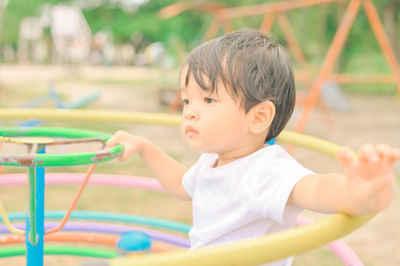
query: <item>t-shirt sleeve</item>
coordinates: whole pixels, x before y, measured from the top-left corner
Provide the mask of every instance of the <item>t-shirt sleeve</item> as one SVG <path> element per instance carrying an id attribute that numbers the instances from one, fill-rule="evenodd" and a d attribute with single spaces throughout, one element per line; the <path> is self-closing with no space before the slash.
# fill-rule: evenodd
<path id="1" fill-rule="evenodd" d="M 200 169 L 202 164 L 205 160 L 205 154 L 202 154 L 199 158 L 197 162 L 185 173 L 182 179 L 182 184 L 185 190 L 189 195 L 192 199 L 194 194 L 196 184 L 197 176 L 198 178 L 198 173 L 201 172 Z"/>
<path id="2" fill-rule="evenodd" d="M 292 158 L 286 158 L 273 162 L 268 168 L 269 173 L 258 175 L 260 179 L 254 185 L 254 189 L 252 193 L 252 207 L 255 212 L 262 217 L 270 218 L 282 224 L 284 222 L 285 210 L 292 212 L 296 212 L 296 217 L 298 213 L 300 213 L 301 209 L 293 206 L 287 206 L 287 202 L 293 188 L 300 179 L 305 176 L 313 173 L 312 171 L 302 166 L 302 165 Z"/>

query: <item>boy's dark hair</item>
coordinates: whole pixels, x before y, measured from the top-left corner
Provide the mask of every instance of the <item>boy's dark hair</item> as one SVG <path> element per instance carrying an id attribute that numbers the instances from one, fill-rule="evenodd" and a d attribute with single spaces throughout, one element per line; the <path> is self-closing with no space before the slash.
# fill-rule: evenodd
<path id="1" fill-rule="evenodd" d="M 295 101 L 295 87 L 294 78 L 287 54 L 279 45 L 260 31 L 247 29 L 233 32 L 207 42 L 199 46 L 192 51 L 187 58 L 185 64 L 188 68 L 185 79 L 186 87 L 192 75 L 200 87 L 204 90 L 214 92 L 217 88 L 216 86 L 219 79 L 223 82 L 228 92 L 234 100 L 239 100 L 246 113 L 254 106 L 263 101 L 269 100 L 275 104 L 276 112 L 266 138 L 266 142 L 277 136 L 285 127 L 293 112 Z"/>

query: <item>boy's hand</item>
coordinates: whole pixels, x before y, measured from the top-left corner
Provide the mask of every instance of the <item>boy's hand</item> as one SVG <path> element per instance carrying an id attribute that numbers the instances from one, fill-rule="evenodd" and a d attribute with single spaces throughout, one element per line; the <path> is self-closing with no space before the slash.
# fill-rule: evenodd
<path id="1" fill-rule="evenodd" d="M 394 174 L 392 168 L 395 161 L 400 159 L 400 150 L 396 149 L 384 144 L 374 146 L 370 144 L 365 144 L 360 149 L 357 157 L 347 148 L 343 149 L 337 156 L 342 165 L 347 176 L 348 198 L 348 202 L 351 207 L 350 213 L 357 215 L 377 213 L 389 205 L 392 197 L 392 185 L 394 181 Z"/>
<path id="2" fill-rule="evenodd" d="M 108 148 L 114 146 L 118 144 L 122 144 L 124 147 L 124 151 L 122 155 L 117 160 L 121 161 L 125 160 L 131 155 L 134 153 L 141 153 L 143 146 L 144 139 L 140 137 L 131 134 L 124 131 L 119 130 L 107 141 L 106 146 Z"/>

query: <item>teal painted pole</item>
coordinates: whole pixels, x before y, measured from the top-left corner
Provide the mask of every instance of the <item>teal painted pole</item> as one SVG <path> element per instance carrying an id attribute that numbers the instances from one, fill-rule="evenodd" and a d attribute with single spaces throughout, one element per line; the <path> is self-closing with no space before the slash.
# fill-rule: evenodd
<path id="1" fill-rule="evenodd" d="M 43 266 L 44 232 L 44 205 L 45 183 L 45 167 L 30 167 L 29 170 L 29 202 L 30 200 L 28 214 L 26 222 L 26 254 L 27 266 Z M 45 153 L 45 146 L 39 146 L 38 153 Z"/>

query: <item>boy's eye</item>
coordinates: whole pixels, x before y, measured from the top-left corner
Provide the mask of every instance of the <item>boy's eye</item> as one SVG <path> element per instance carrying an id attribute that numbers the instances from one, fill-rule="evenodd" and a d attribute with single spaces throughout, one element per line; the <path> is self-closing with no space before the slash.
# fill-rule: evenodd
<path id="1" fill-rule="evenodd" d="M 212 103 L 216 102 L 216 100 L 212 98 L 208 97 L 205 97 L 204 100 L 204 102 L 208 103 Z"/>
<path id="2" fill-rule="evenodd" d="M 189 104 L 189 100 L 187 99 L 183 99 L 182 102 L 183 105 L 188 105 Z"/>

